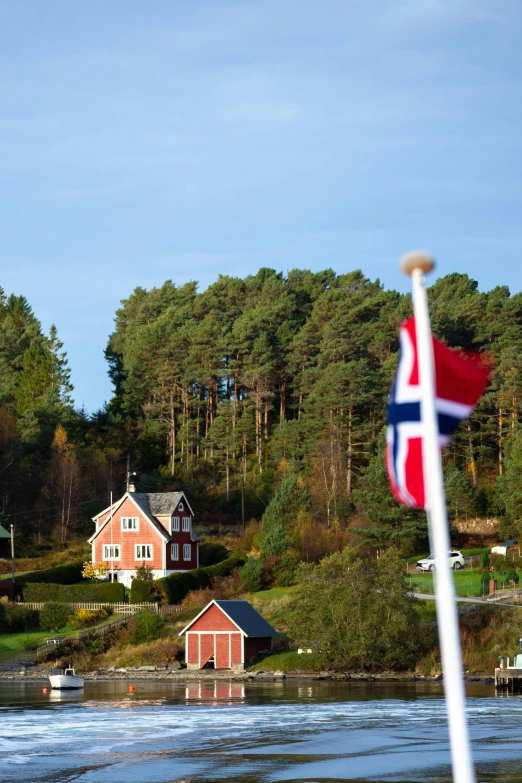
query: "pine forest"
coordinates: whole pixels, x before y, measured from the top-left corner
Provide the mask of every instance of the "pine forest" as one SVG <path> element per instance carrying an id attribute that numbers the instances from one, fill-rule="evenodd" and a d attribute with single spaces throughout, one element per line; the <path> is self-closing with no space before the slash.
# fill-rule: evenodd
<path id="1" fill-rule="evenodd" d="M 194 502 L 198 525 L 209 530 L 228 530 L 254 537 L 264 553 L 280 556 L 290 551 L 298 558 L 312 563 L 354 541 L 378 547 L 395 544 L 405 556 L 426 545 L 424 515 L 398 506 L 391 495 L 384 470 L 384 433 L 387 398 L 398 359 L 398 325 L 411 314 L 411 298 L 364 277 L 360 271 L 339 275 L 330 269 L 315 273 L 294 269 L 286 275 L 264 268 L 245 278 L 222 276 L 200 294 L 196 281 L 177 286 L 170 281 L 149 291 L 137 287 L 116 311 L 114 331 L 108 338 L 106 357 L 115 392 L 107 406 L 91 415 L 75 407 L 66 350 L 53 326 L 47 335 L 23 295 L 0 293 L 0 522 L 5 528 L 14 523 L 18 541 L 29 550 L 48 541 L 60 543 L 86 539 L 92 532 L 91 516 L 109 504 L 110 492 L 123 493 L 128 459 L 143 491 L 183 489 Z M 433 332 L 452 348 L 486 353 L 491 367 L 490 385 L 470 420 L 464 423 L 444 457 L 450 519 L 497 518 L 505 535 L 521 535 L 522 501 L 522 296 L 501 285 L 488 292 L 479 291 L 477 283 L 465 275 L 453 274 L 437 280 L 429 290 Z"/>

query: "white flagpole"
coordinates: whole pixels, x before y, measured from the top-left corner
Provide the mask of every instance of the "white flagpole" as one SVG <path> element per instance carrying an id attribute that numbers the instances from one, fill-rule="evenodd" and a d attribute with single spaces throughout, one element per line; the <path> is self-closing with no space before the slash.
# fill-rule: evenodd
<path id="1" fill-rule="evenodd" d="M 454 783 L 475 783 L 476 779 L 472 758 L 466 715 L 466 706 L 457 608 L 452 574 L 449 564 L 450 543 L 435 396 L 435 378 L 432 339 L 426 291 L 424 285 L 424 274 L 434 268 L 434 261 L 427 253 L 415 252 L 402 257 L 400 264 L 401 270 L 412 277 L 414 314 L 415 318 L 423 431 L 424 482 L 431 550 L 436 554 L 435 575 L 437 617 L 443 672 L 443 679 L 448 719 Z"/>

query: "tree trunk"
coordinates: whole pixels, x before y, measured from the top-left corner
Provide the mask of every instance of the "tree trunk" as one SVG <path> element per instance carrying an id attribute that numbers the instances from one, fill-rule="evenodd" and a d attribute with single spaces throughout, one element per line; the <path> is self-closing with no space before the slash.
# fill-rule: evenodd
<path id="1" fill-rule="evenodd" d="M 242 527 L 243 533 L 245 530 L 245 488 L 246 466 L 246 433 L 243 437 L 243 453 L 241 481 L 241 498 L 242 520 Z"/>
<path id="2" fill-rule="evenodd" d="M 230 499 L 230 486 L 229 463 L 229 446 L 227 442 L 226 449 L 226 497 L 227 503 Z"/>
<path id="3" fill-rule="evenodd" d="M 298 412 L 298 420 L 300 420 L 301 416 L 302 407 L 303 399 L 303 395 L 302 391 L 303 387 L 304 365 L 302 365 L 301 370 L 301 376 L 300 391 L 299 395 Z"/>
<path id="4" fill-rule="evenodd" d="M 352 477 L 352 456 L 353 452 L 352 437 L 352 421 L 353 411 L 351 406 L 348 410 L 348 437 L 347 460 L 347 494 L 351 495 Z"/>
<path id="5" fill-rule="evenodd" d="M 262 473 L 262 414 L 260 394 L 259 386 L 256 386 L 255 395 L 255 427 L 256 449 L 257 458 L 258 458 L 259 473 Z"/>
<path id="6" fill-rule="evenodd" d="M 337 516 L 337 462 L 335 452 L 334 435 L 333 428 L 332 426 L 330 437 L 330 451 L 331 463 L 332 485 L 332 490 L 334 509 L 334 518 L 338 517 Z"/>
<path id="7" fill-rule="evenodd" d="M 64 541 L 66 541 L 68 533 L 68 529 L 70 522 L 71 512 L 72 496 L 73 480 L 73 476 L 72 465 L 71 467 L 69 481 L 68 503 L 67 508 L 66 520 L 65 533 Z"/>
<path id="8" fill-rule="evenodd" d="M 503 464 L 502 441 L 502 408 L 499 409 L 498 426 L 498 457 L 499 475 L 503 475 Z"/>
<path id="9" fill-rule="evenodd" d="M 172 390 L 170 396 L 170 436 L 171 458 L 171 477 L 174 478 L 175 476 L 176 442 L 175 416 L 174 401 L 174 395 Z"/>
<path id="10" fill-rule="evenodd" d="M 284 421 L 286 409 L 286 374 L 283 369 L 282 374 L 280 392 L 280 422 Z"/>
<path id="11" fill-rule="evenodd" d="M 470 468 L 472 480 L 472 486 L 476 489 L 478 484 L 477 475 L 476 463 L 474 459 L 474 454 L 473 449 L 471 427 L 468 421 L 467 427 L 468 437 L 468 441 L 470 460 Z"/>

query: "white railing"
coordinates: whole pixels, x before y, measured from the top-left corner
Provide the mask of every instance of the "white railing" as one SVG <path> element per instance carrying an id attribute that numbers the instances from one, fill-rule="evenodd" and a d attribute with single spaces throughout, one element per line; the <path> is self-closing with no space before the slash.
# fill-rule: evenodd
<path id="1" fill-rule="evenodd" d="M 161 606 L 155 603 L 142 603 L 138 604 L 116 603 L 88 602 L 58 602 L 61 603 L 66 603 L 76 610 L 88 610 L 95 611 L 104 608 L 110 608 L 114 614 L 127 615 L 133 615 L 145 610 L 160 614 L 173 614 L 181 612 L 181 605 L 169 605 Z M 45 604 L 45 602 L 25 602 L 18 604 L 35 610 L 40 610 Z"/>

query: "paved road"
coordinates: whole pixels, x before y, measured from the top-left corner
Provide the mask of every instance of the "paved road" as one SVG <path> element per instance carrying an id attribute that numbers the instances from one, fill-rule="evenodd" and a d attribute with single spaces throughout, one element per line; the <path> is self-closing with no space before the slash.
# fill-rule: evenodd
<path id="1" fill-rule="evenodd" d="M 480 604 L 490 606 L 500 606 L 521 608 L 521 604 L 509 603 L 497 601 L 489 601 L 476 597 L 463 597 L 457 596 L 457 603 L 465 602 L 464 603 Z M 414 597 L 423 600 L 435 600 L 435 594 L 415 593 L 410 593 Z"/>

